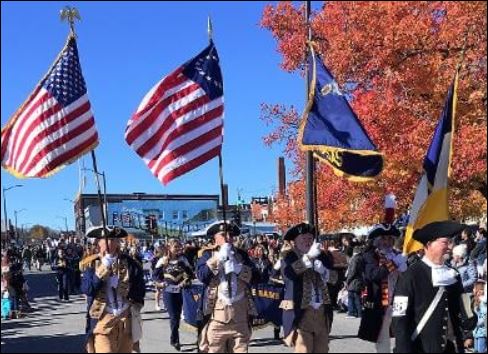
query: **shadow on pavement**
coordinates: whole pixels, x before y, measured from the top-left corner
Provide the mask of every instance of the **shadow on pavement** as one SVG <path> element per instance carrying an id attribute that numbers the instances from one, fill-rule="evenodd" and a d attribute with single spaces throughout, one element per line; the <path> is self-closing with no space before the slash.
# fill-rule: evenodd
<path id="1" fill-rule="evenodd" d="M 330 335 L 329 338 L 330 341 L 334 340 L 351 339 L 358 338 L 358 336 L 356 335 Z"/>
<path id="2" fill-rule="evenodd" d="M 76 335 L 69 336 L 63 335 L 29 336 L 27 341 L 25 337 L 9 339 L 2 337 L 2 341 L 1 352 L 4 353 L 78 353 L 82 352 L 85 338 L 84 334 Z"/>
<path id="3" fill-rule="evenodd" d="M 25 274 L 25 277 L 29 286 L 31 290 L 29 296 L 31 299 L 35 299 L 39 297 L 45 297 L 52 296 L 57 294 L 57 285 L 55 275 L 54 273 L 45 271 L 47 272 L 29 273 Z"/>
<path id="4" fill-rule="evenodd" d="M 279 346 L 283 345 L 283 341 L 282 340 L 270 339 L 252 339 L 249 346 L 252 347 L 264 347 L 275 346 Z"/>

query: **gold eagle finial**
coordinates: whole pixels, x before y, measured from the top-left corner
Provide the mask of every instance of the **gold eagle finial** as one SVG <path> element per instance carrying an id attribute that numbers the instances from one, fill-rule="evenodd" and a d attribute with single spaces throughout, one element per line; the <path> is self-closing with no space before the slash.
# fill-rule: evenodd
<path id="1" fill-rule="evenodd" d="M 74 26 L 75 19 L 76 20 L 81 20 L 81 17 L 79 11 L 75 7 L 67 6 L 61 10 L 60 11 L 60 17 L 61 21 L 68 21 L 70 28 L 72 34 L 75 35 Z"/>

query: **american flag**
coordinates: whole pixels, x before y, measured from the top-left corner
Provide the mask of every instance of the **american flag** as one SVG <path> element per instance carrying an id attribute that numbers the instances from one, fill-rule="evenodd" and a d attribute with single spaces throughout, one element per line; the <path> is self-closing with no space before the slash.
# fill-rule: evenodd
<path id="1" fill-rule="evenodd" d="M 143 160 L 157 178 L 166 185 L 174 179 L 194 169 L 220 154 L 223 141 L 223 83 L 218 54 L 212 41 L 208 47 L 195 57 L 158 82 L 145 96 L 134 115 L 129 121 L 126 129 L 125 138 L 127 142 Z"/>
<path id="2" fill-rule="evenodd" d="M 60 53 L 48 72 L 21 107 L 15 113 L 1 132 L 1 156 L 2 166 L 17 177 L 47 177 L 73 161 L 83 154 L 96 147 L 98 143 L 98 136 L 79 61 L 77 46 L 74 36 L 70 35 L 65 46 Z"/>

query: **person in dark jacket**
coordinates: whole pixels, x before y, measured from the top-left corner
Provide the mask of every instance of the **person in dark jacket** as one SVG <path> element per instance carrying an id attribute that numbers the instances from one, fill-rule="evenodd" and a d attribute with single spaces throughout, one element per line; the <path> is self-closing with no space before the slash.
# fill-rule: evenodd
<path id="1" fill-rule="evenodd" d="M 348 292 L 348 318 L 360 318 L 362 314 L 361 294 L 364 288 L 364 264 L 362 255 L 362 251 L 360 247 L 354 247 L 353 254 L 349 266 L 347 273 L 346 283 Z"/>
<path id="2" fill-rule="evenodd" d="M 251 259 L 260 274 L 260 283 L 265 284 L 269 282 L 271 277 L 273 273 L 273 266 L 266 255 L 266 251 L 265 247 L 261 245 L 257 245 L 254 250 L 254 257 Z"/>
<path id="3" fill-rule="evenodd" d="M 56 255 L 53 260 L 52 266 L 52 270 L 56 272 L 56 276 L 58 285 L 58 293 L 60 301 L 69 301 L 70 281 L 70 273 L 71 275 L 69 260 L 65 253 L 65 251 L 63 248 L 59 248 Z"/>
<path id="4" fill-rule="evenodd" d="M 470 304 L 464 307 L 466 297 L 463 293 L 463 285 L 458 272 L 445 264 L 445 258 L 449 248 L 449 239 L 463 230 L 463 225 L 450 221 L 431 223 L 414 232 L 413 238 L 424 245 L 425 255 L 420 262 L 414 263 L 400 278 L 395 293 L 393 307 L 393 318 L 397 353 L 464 353 L 463 336 L 463 330 L 471 330 L 476 326 L 477 318 L 469 316 Z"/>
<path id="5" fill-rule="evenodd" d="M 303 223 L 290 228 L 283 239 L 291 242 L 293 247 L 284 257 L 282 268 L 285 287 L 283 300 L 281 306 L 283 310 L 283 324 L 285 343 L 294 348 L 296 353 L 327 353 L 329 349 L 328 345 L 330 326 L 332 319 L 332 311 L 331 302 L 327 286 L 328 275 L 331 264 L 320 244 L 315 241 L 315 229 L 311 225 Z"/>
<path id="6" fill-rule="evenodd" d="M 486 230 L 483 228 L 479 228 L 476 233 L 476 237 L 475 241 L 477 242 L 475 247 L 471 253 L 470 255 L 470 259 L 473 260 L 478 268 L 482 267 L 487 255 L 486 250 Z M 479 272 L 480 275 L 483 272 Z"/>
<path id="7" fill-rule="evenodd" d="M 358 335 L 360 339 L 375 342 L 377 353 L 391 353 L 390 327 L 392 316 L 392 306 L 394 290 L 399 274 L 407 269 L 406 258 L 400 253 L 393 248 L 396 238 L 400 237 L 400 232 L 396 227 L 390 224 L 377 224 L 371 231 L 368 236 L 370 244 L 368 250 L 365 251 L 363 257 L 365 270 L 364 275 L 367 292 Z"/>
<path id="8" fill-rule="evenodd" d="M 88 315 L 87 328 L 87 338 L 86 349 L 88 353 L 108 352 L 113 353 L 129 353 L 137 347 L 142 334 L 142 321 L 140 317 L 140 310 L 144 304 L 145 288 L 144 274 L 141 264 L 129 256 L 120 253 L 120 245 L 119 240 L 127 236 L 127 232 L 119 227 L 109 228 L 96 227 L 87 232 L 87 237 L 99 239 L 98 245 L 100 253 L 87 259 L 82 263 L 89 265 L 83 273 L 82 290 L 87 296 Z M 108 241 L 105 240 L 105 234 L 108 234 Z"/>

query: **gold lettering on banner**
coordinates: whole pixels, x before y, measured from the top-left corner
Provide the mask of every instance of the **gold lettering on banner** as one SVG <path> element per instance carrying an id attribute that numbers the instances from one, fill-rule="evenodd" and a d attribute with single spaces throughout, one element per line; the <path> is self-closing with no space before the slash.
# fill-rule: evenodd
<path id="1" fill-rule="evenodd" d="M 342 167 L 343 163 L 342 152 L 340 151 L 325 151 L 327 152 L 323 152 L 323 157 L 327 159 L 330 163 L 337 167 Z"/>
<path id="2" fill-rule="evenodd" d="M 280 300 L 281 298 L 280 293 L 274 291 L 266 290 L 258 290 L 258 292 L 257 296 L 261 298 L 264 298 L 274 300 Z"/>

